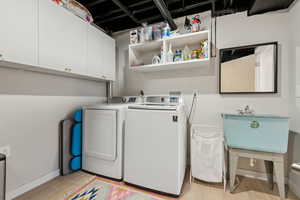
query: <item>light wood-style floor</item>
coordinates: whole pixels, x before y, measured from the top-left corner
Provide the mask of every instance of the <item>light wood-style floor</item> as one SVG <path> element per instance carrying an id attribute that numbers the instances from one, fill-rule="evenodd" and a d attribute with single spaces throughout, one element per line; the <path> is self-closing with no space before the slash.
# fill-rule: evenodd
<path id="1" fill-rule="evenodd" d="M 272 191 L 269 190 L 266 182 L 259 180 L 240 177 L 241 182 L 239 186 L 233 194 L 228 192 L 224 192 L 223 185 L 219 184 L 211 184 L 198 181 L 195 181 L 190 185 L 187 180 L 183 188 L 183 193 L 178 200 L 279 200 L 278 192 L 276 188 Z M 18 200 L 62 200 L 94 177 L 95 176 L 82 172 L 77 172 L 63 177 L 59 177 L 47 183 L 42 185 L 35 189 L 15 199 Z M 104 179 L 102 180 L 112 183 L 128 187 L 128 188 L 138 190 L 140 189 L 129 186 L 127 186 L 123 183 L 112 181 L 108 179 Z M 167 200 L 174 200 L 174 198 L 167 197 L 146 191 L 140 190 L 144 192 L 149 193 L 155 196 L 163 198 Z M 293 194 L 289 191 L 288 196 L 288 200 L 300 200 Z"/>

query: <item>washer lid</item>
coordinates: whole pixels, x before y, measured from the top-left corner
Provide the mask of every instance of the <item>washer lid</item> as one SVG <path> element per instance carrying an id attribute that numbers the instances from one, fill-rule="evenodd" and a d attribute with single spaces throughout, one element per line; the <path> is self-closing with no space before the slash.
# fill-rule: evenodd
<path id="1" fill-rule="evenodd" d="M 134 104 L 136 105 L 131 105 L 127 108 L 130 109 L 134 109 L 151 110 L 169 110 L 176 111 L 177 109 L 177 105 L 161 104 Z"/>

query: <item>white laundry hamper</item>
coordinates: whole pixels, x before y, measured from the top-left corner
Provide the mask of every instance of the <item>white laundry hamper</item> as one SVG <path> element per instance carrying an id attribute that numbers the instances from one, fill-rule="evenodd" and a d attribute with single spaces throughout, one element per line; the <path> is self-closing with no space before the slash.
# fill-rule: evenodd
<path id="1" fill-rule="evenodd" d="M 191 179 L 194 178 L 208 182 L 224 182 L 224 189 L 226 186 L 226 182 L 224 177 L 225 172 L 224 151 L 224 135 L 221 129 L 214 126 L 208 126 L 196 124 L 193 124 L 191 128 Z"/>

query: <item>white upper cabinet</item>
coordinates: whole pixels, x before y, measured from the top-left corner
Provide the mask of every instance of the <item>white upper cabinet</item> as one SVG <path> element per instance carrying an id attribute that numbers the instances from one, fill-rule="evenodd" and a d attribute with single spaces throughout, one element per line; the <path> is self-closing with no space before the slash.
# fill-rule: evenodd
<path id="1" fill-rule="evenodd" d="M 93 26 L 76 16 L 71 12 L 49 0 L 1 0 L 0 5 L 0 61 L 1 67 L 5 67 L 18 68 L 33 71 L 39 71 L 76 77 L 80 77 L 95 80 L 115 80 L 115 40 Z"/>
<path id="2" fill-rule="evenodd" d="M 95 27 L 91 25 L 88 26 L 87 49 L 87 71 L 88 75 L 94 76 L 100 78 L 108 80 L 115 80 L 115 40 L 111 38 Z"/>
<path id="3" fill-rule="evenodd" d="M 67 10 L 57 5 L 49 0 L 39 0 L 39 44 L 39 65 L 60 70 L 81 74 L 86 74 L 86 50 L 87 28 L 87 23 L 82 20 Z"/>
<path id="4" fill-rule="evenodd" d="M 0 5 L 0 53 L 3 60 L 17 63 L 33 65 L 37 64 L 37 0 L 28 0 L 24 1 L 16 0 L 1 0 Z"/>

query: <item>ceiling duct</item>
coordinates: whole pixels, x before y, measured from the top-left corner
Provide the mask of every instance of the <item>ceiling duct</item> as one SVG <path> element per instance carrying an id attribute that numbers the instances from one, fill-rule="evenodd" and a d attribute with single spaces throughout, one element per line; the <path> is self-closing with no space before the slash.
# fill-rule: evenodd
<path id="1" fill-rule="evenodd" d="M 284 9 L 288 8 L 293 2 L 295 0 L 255 0 L 252 7 L 248 10 L 248 14 L 249 16 L 258 14 L 262 14 L 268 12 Z"/>

